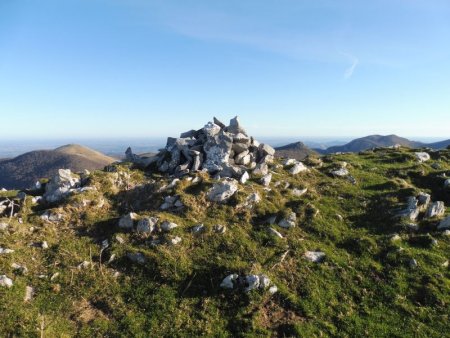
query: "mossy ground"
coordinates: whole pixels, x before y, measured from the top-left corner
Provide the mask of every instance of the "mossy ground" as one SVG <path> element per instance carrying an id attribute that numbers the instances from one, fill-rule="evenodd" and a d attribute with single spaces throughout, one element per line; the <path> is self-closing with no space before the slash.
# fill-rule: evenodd
<path id="1" fill-rule="evenodd" d="M 196 185 L 183 179 L 172 191 L 157 192 L 169 179 L 123 165 L 118 166 L 119 173 L 94 172 L 89 183 L 99 189 L 71 197 L 62 204 L 51 206 L 66 217 L 59 223 L 44 222 L 38 217 L 44 208 L 26 203 L 21 214 L 23 225 L 13 220 L 10 230 L 0 234 L 0 246 L 15 249 L 14 253 L 0 256 L 0 272 L 14 279 L 12 289 L 0 288 L 0 336 L 91 337 L 165 337 L 210 336 L 214 337 L 299 336 L 443 337 L 448 335 L 450 307 L 450 271 L 442 265 L 450 258 L 450 238 L 436 230 L 437 220 L 421 221 L 419 231 L 413 233 L 392 216 L 392 211 L 400 207 L 408 196 L 421 191 L 430 193 L 433 200 L 441 200 L 450 206 L 450 192 L 444 189 L 442 174 L 450 174 L 450 151 L 435 152 L 431 161 L 423 164 L 417 163 L 411 150 L 380 150 L 361 153 L 326 156 L 322 167 L 314 167 L 310 172 L 292 176 L 283 168 L 275 168 L 270 192 L 266 192 L 256 177 L 244 185 L 228 204 L 221 205 L 208 202 L 205 194 L 213 182 L 206 174 Z M 120 230 L 117 226 L 119 216 L 131 211 L 180 224 L 171 234 L 159 233 L 150 237 Z M 221 290 L 218 284 L 230 273 L 265 273 L 279 288 L 277 295 L 256 291 L 247 294 Z M 265 220 L 274 214 L 282 215 L 293 210 L 298 216 L 298 227 L 288 230 L 275 227 L 286 237 L 282 239 L 270 236 Z M 160 212 L 163 195 L 179 195 L 185 207 L 182 211 Z M 344 178 L 332 178 L 327 172 L 345 161 L 357 185 Z M 305 251 L 317 249 L 326 253 L 326 260 L 319 265 L 301 259 Z M 252 192 L 259 192 L 263 200 L 252 209 L 236 208 Z M 143 265 L 130 262 L 125 255 L 130 252 L 142 252 L 148 261 Z M 164 240 L 175 236 L 183 238 L 179 245 L 149 245 L 152 239 Z M 36 293 L 32 301 L 23 303 L 26 285 L 34 286 Z M 10 266 L 13 262 L 25 265 L 29 270 L 26 275 L 16 274 Z M 199 235 L 192 234 L 191 227 L 200 223 L 206 225 L 206 231 Z M 290 193 L 292 187 L 309 189 L 305 195 L 296 197 Z M 225 234 L 214 233 L 213 228 L 217 223 L 228 226 Z M 28 245 L 46 240 L 50 247 L 45 250 Z M 290 189 L 274 185 L 280 181 L 290 182 Z M 391 241 L 392 233 L 398 233 L 402 239 L 396 242 Z M 91 266 L 79 269 L 78 265 L 84 261 L 92 262 Z M 101 243 L 107 238 L 110 246 L 102 251 Z M 414 257 L 419 265 L 413 269 L 409 263 Z M 432 163 L 439 163 L 440 169 L 433 169 Z M 117 259 L 107 263 L 113 253 Z M 83 200 L 93 201 L 83 207 Z M 432 245 L 433 238 L 439 242 L 437 246 Z M 102 200 L 106 203 L 99 208 L 98 203 Z"/>

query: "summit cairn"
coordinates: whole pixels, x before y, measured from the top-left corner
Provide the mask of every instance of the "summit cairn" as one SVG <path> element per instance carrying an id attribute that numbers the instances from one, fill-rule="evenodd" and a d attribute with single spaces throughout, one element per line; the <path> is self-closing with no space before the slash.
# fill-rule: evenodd
<path id="1" fill-rule="evenodd" d="M 248 135 L 240 123 L 238 117 L 234 117 L 230 122 L 229 126 L 226 126 L 215 117 L 213 122 L 209 122 L 200 130 L 192 130 L 181 134 L 179 138 L 168 138 L 166 147 L 160 151 L 155 160 L 158 170 L 162 172 L 177 176 L 182 176 L 191 172 L 204 171 L 216 176 L 240 179 L 248 170 L 252 170 L 258 167 L 266 165 L 274 160 L 275 150 L 270 146 L 266 144 L 261 144 L 253 138 Z"/>

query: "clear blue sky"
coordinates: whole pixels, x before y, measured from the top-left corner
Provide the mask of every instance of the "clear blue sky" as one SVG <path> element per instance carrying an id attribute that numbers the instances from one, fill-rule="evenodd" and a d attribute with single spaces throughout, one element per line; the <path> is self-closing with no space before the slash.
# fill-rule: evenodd
<path id="1" fill-rule="evenodd" d="M 376 133 L 395 133 L 405 136 L 435 136 L 450 137 L 450 0 L 216 0 L 201 1 L 179 0 L 0 0 L 0 138 L 25 137 L 47 138 L 70 137 L 149 137 L 175 135 L 180 131 L 201 126 L 215 115 L 226 120 L 237 114 L 252 134 L 260 136 L 359 136 Z"/>

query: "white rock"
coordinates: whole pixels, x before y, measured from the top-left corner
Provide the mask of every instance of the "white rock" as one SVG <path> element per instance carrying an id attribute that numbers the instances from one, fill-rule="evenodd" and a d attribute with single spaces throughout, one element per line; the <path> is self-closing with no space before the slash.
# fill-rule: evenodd
<path id="1" fill-rule="evenodd" d="M 123 229 L 132 229 L 134 225 L 134 221 L 138 218 L 138 215 L 134 213 L 130 212 L 130 213 L 120 218 L 118 226 Z"/>
<path id="2" fill-rule="evenodd" d="M 275 285 L 269 288 L 269 293 L 273 295 L 274 294 L 278 292 L 278 287 Z"/>
<path id="3" fill-rule="evenodd" d="M 206 229 L 204 225 L 203 224 L 199 224 L 199 225 L 193 227 L 192 229 L 192 233 L 195 234 L 199 234 L 205 231 Z"/>
<path id="4" fill-rule="evenodd" d="M 298 173 L 309 171 L 309 170 L 303 163 L 299 162 L 298 162 L 289 170 L 290 174 L 295 175 L 300 174 Z"/>
<path id="5" fill-rule="evenodd" d="M 259 275 L 260 288 L 262 289 L 266 289 L 270 286 L 271 282 L 271 281 L 266 275 L 262 274 L 263 275 Z"/>
<path id="6" fill-rule="evenodd" d="M 160 226 L 161 230 L 168 232 L 179 226 L 175 223 L 167 221 L 164 221 Z"/>
<path id="7" fill-rule="evenodd" d="M 297 197 L 301 197 L 302 196 L 306 193 L 307 193 L 308 189 L 307 188 L 303 189 L 299 189 L 295 188 L 292 190 L 292 194 Z"/>
<path id="8" fill-rule="evenodd" d="M 244 290 L 245 292 L 249 292 L 255 289 L 259 288 L 260 284 L 260 279 L 258 275 L 249 275 L 245 277 L 245 286 Z"/>
<path id="9" fill-rule="evenodd" d="M 450 188 L 450 179 L 448 179 L 444 181 L 444 188 Z"/>
<path id="10" fill-rule="evenodd" d="M 217 183 L 213 186 L 208 193 L 208 199 L 213 202 L 224 203 L 235 194 L 238 190 L 238 182 L 234 179 L 230 178 L 226 178 Z"/>
<path id="11" fill-rule="evenodd" d="M 31 301 L 35 294 L 35 289 L 31 286 L 26 286 L 24 300 L 24 302 L 28 302 Z"/>
<path id="12" fill-rule="evenodd" d="M 311 262 L 318 263 L 322 262 L 325 258 L 326 254 L 322 252 L 310 251 L 306 251 L 303 257 L 309 261 Z"/>
<path id="13" fill-rule="evenodd" d="M 440 201 L 436 201 L 438 202 L 431 203 L 428 208 L 426 212 L 425 218 L 430 218 L 443 216 L 445 213 L 445 207 L 444 202 Z"/>
<path id="14" fill-rule="evenodd" d="M 268 187 L 269 186 L 271 181 L 272 181 L 272 174 L 270 173 L 268 174 L 263 176 L 261 180 L 261 184 L 266 187 Z"/>
<path id="15" fill-rule="evenodd" d="M 416 159 L 420 162 L 425 162 L 429 160 L 431 159 L 429 158 L 431 158 L 429 154 L 425 152 L 417 152 L 415 153 Z"/>
<path id="16" fill-rule="evenodd" d="M 177 236 L 177 237 L 170 239 L 169 242 L 171 245 L 175 245 L 179 244 L 182 240 L 181 238 Z"/>
<path id="17" fill-rule="evenodd" d="M 260 163 L 262 164 L 257 164 L 253 172 L 254 175 L 263 176 L 269 173 L 268 165 L 265 163 Z"/>
<path id="18" fill-rule="evenodd" d="M 269 233 L 273 235 L 282 239 L 284 238 L 282 234 L 273 228 L 268 228 Z"/>
<path id="19" fill-rule="evenodd" d="M 336 177 L 345 177 L 349 175 L 349 171 L 345 168 L 339 168 L 341 169 L 331 171 L 331 174 Z"/>
<path id="20" fill-rule="evenodd" d="M 245 184 L 250 178 L 250 176 L 248 172 L 246 171 L 241 177 L 239 181 L 241 184 Z"/>
<path id="21" fill-rule="evenodd" d="M 0 223 L 0 231 L 5 231 L 9 226 L 7 223 Z"/>
<path id="22" fill-rule="evenodd" d="M 0 247 L 0 255 L 3 254 L 9 254 L 14 252 L 14 250 L 9 249 Z"/>
<path id="23" fill-rule="evenodd" d="M 284 165 L 282 166 L 288 166 L 293 165 L 297 163 L 298 163 L 298 161 L 294 159 L 287 159 L 285 160 L 284 160 L 282 164 Z"/>
<path id="24" fill-rule="evenodd" d="M 155 229 L 156 223 L 157 225 L 158 219 L 155 217 L 146 217 L 138 221 L 136 230 L 140 233 L 144 233 L 148 234 L 152 233 Z"/>
<path id="25" fill-rule="evenodd" d="M 289 229 L 296 226 L 296 215 L 293 211 L 287 218 L 281 220 L 278 224 L 280 227 Z"/>
<path id="26" fill-rule="evenodd" d="M 24 275 L 28 273 L 28 271 L 27 267 L 16 263 L 12 263 L 11 266 L 16 272 Z"/>
<path id="27" fill-rule="evenodd" d="M 42 241 L 40 245 L 42 249 L 48 249 L 49 246 L 48 245 L 47 241 Z"/>
<path id="28" fill-rule="evenodd" d="M 445 230 L 443 233 L 444 236 L 450 237 L 450 230 Z"/>
<path id="29" fill-rule="evenodd" d="M 125 241 L 121 236 L 117 235 L 116 238 L 117 242 L 120 244 L 124 244 L 125 242 Z"/>
<path id="30" fill-rule="evenodd" d="M 409 262 L 409 266 L 412 268 L 416 268 L 418 265 L 418 263 L 416 259 L 411 259 Z"/>
<path id="31" fill-rule="evenodd" d="M 0 275 L 0 286 L 10 288 L 13 286 L 13 281 L 5 275 Z"/>
<path id="32" fill-rule="evenodd" d="M 85 269 L 91 266 L 91 263 L 88 261 L 84 261 L 78 265 L 77 268 L 80 270 Z"/>
<path id="33" fill-rule="evenodd" d="M 227 229 L 226 226 L 222 225 L 218 225 L 220 224 L 216 225 L 213 228 L 216 233 L 223 234 L 225 233 Z"/>
<path id="34" fill-rule="evenodd" d="M 238 278 L 238 275 L 236 274 L 231 274 L 224 279 L 220 285 L 221 288 L 228 289 L 233 289 L 234 287 L 234 281 L 235 283 Z"/>

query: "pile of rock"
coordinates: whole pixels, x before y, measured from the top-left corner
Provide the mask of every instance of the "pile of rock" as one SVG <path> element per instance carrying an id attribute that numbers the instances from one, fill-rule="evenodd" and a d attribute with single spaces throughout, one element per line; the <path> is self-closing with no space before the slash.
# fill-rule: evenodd
<path id="1" fill-rule="evenodd" d="M 181 134 L 179 138 L 168 138 L 166 147 L 153 159 L 159 171 L 173 175 L 180 176 L 193 172 L 203 170 L 213 175 L 217 174 L 221 177 L 235 178 L 240 179 L 247 170 L 254 170 L 255 175 L 262 170 L 262 175 L 266 174 L 267 163 L 271 163 L 274 159 L 275 150 L 267 144 L 261 144 L 247 134 L 240 124 L 237 116 L 230 121 L 229 127 L 215 118 L 200 130 L 192 130 Z M 142 159 L 134 155 L 128 150 L 128 160 L 142 164 Z"/>
<path id="2" fill-rule="evenodd" d="M 421 213 L 424 212 L 424 218 L 427 219 L 441 217 L 445 214 L 445 206 L 444 202 L 440 201 L 432 202 L 429 194 L 422 192 L 415 196 L 411 196 L 408 198 L 406 208 L 402 209 L 396 213 L 396 217 L 406 219 L 410 221 L 417 221 Z"/>

